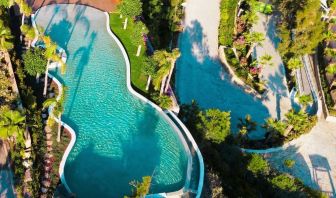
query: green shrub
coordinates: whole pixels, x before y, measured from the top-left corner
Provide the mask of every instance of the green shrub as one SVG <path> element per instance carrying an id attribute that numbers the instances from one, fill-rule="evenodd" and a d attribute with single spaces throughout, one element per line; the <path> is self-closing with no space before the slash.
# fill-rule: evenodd
<path id="1" fill-rule="evenodd" d="M 236 8 L 238 1 L 236 0 L 222 0 L 220 6 L 220 13 L 221 11 L 219 30 L 219 43 L 222 45 L 228 46 L 232 46 L 233 42 L 233 36 L 235 24 L 235 14 Z"/>
<path id="2" fill-rule="evenodd" d="M 295 184 L 295 179 L 288 175 L 284 174 L 280 174 L 272 179 L 271 182 L 274 186 L 283 190 L 290 191 L 297 191 L 299 187 Z"/>
<path id="3" fill-rule="evenodd" d="M 256 175 L 259 174 L 268 174 L 270 170 L 270 167 L 267 161 L 263 159 L 260 155 L 256 154 L 252 154 L 251 157 L 251 159 L 248 164 L 247 169 L 252 172 L 252 173 Z"/>

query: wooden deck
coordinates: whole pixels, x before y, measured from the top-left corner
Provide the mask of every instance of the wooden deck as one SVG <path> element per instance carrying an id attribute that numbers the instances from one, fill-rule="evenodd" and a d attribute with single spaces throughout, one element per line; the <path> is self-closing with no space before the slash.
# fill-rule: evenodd
<path id="1" fill-rule="evenodd" d="M 111 12 L 115 10 L 117 5 L 120 0 L 26 0 L 28 4 L 32 7 L 34 12 L 41 7 L 52 4 L 78 4 L 90 6 L 106 12 Z"/>

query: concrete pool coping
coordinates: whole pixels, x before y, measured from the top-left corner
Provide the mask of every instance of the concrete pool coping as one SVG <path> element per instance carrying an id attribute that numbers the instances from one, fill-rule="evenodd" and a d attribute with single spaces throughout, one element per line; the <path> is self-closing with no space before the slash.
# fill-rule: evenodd
<path id="1" fill-rule="evenodd" d="M 133 89 L 131 85 L 131 78 L 130 61 L 126 51 L 123 45 L 116 35 L 111 31 L 109 14 L 107 12 L 103 12 L 106 17 L 106 28 L 108 33 L 113 39 L 117 44 L 123 55 L 126 65 L 126 82 L 128 90 L 130 93 L 138 98 L 142 101 L 148 104 L 158 111 L 161 115 L 175 131 L 184 147 L 186 153 L 188 157 L 188 162 L 186 178 L 184 186 L 180 190 L 173 192 L 166 192 L 152 195 L 158 195 L 167 197 L 180 196 L 187 192 L 192 192 L 196 194 L 196 197 L 200 197 L 202 190 L 204 178 L 204 165 L 203 158 L 197 145 L 195 141 L 189 131 L 179 119 L 174 115 L 173 117 L 176 122 L 180 125 L 184 132 L 186 136 L 191 143 L 197 153 L 199 164 L 200 173 L 199 178 L 197 192 L 193 191 L 190 191 L 189 187 L 191 178 L 192 166 L 192 156 L 188 145 L 181 131 L 166 113 L 158 106 L 151 101 L 140 94 Z M 66 160 L 75 143 L 76 139 L 76 133 L 70 126 L 63 122 L 60 123 L 70 132 L 71 136 L 71 140 L 64 153 L 60 164 L 59 171 L 60 178 L 62 182 L 68 191 L 68 192 L 72 192 L 66 182 L 64 174 L 64 169 Z M 57 101 L 61 97 L 62 89 L 62 85 L 58 79 L 49 73 L 48 75 L 56 84 L 59 90 L 59 93 L 57 97 Z M 38 31 L 37 26 L 35 20 L 35 14 L 32 14 L 32 24 L 38 36 Z M 56 117 L 52 115 L 52 106 L 49 110 L 53 118 L 57 123 L 61 122 Z M 35 46 L 36 41 L 39 39 L 37 35 L 32 43 L 32 46 Z M 45 7 L 51 5 L 46 5 L 41 8 Z M 67 3 L 62 5 L 68 5 Z M 36 13 L 40 10 L 38 9 Z M 97 9 L 92 7 L 90 8 Z"/>

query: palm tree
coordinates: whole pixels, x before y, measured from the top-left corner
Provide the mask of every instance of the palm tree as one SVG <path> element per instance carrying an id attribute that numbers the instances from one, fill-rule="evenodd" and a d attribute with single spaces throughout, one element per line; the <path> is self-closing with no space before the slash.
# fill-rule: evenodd
<path id="1" fill-rule="evenodd" d="M 294 73 L 293 72 L 298 69 L 303 67 L 302 61 L 297 57 L 294 57 L 290 58 L 287 64 L 287 68 L 291 70 L 292 70 L 292 75 L 294 75 Z"/>
<path id="2" fill-rule="evenodd" d="M 273 63 L 271 62 L 273 57 L 271 55 L 267 54 L 266 54 L 260 57 L 260 64 L 265 65 L 273 66 Z"/>
<path id="3" fill-rule="evenodd" d="M 47 64 L 45 74 L 45 78 L 43 95 L 46 96 L 47 91 L 48 79 L 48 72 L 49 66 L 51 61 L 59 62 L 61 65 L 61 73 L 64 74 L 66 65 L 58 55 L 57 52 L 57 45 L 51 41 L 51 38 L 47 36 L 43 36 L 42 38 L 45 44 L 46 49 L 44 55 L 45 56 L 47 60 Z"/>
<path id="4" fill-rule="evenodd" d="M 325 48 L 324 52 L 325 56 L 330 57 L 335 57 L 336 55 L 336 49 L 330 48 L 326 47 L 328 48 Z"/>
<path id="5" fill-rule="evenodd" d="M 5 111 L 1 112 L 0 119 L 0 138 L 6 139 L 7 138 L 13 136 L 17 137 L 16 138 L 19 142 L 23 142 L 24 138 L 23 139 L 24 129 L 25 116 L 23 115 L 18 111 L 8 110 L 3 110 Z"/>
<path id="6" fill-rule="evenodd" d="M 166 86 L 164 91 L 167 92 L 168 88 L 169 88 L 170 82 L 172 75 L 175 65 L 176 59 L 180 56 L 180 52 L 178 48 L 174 48 L 176 49 L 173 49 L 171 53 L 169 53 L 169 57 L 168 59 L 171 63 L 171 68 L 169 72 L 169 75 L 167 81 Z"/>
<path id="7" fill-rule="evenodd" d="M 329 64 L 326 69 L 327 73 L 331 74 L 332 75 L 336 74 L 336 63 L 331 63 L 333 64 Z"/>
<path id="8" fill-rule="evenodd" d="M 328 30 L 325 34 L 324 36 L 327 43 L 327 46 L 329 42 L 333 40 L 336 40 L 336 36 L 335 32 L 331 31 L 333 30 Z"/>
<path id="9" fill-rule="evenodd" d="M 21 29 L 22 32 L 28 40 L 28 49 L 30 48 L 32 40 L 36 37 L 35 29 L 32 27 L 28 25 L 23 24 L 20 29 Z"/>
<path id="10" fill-rule="evenodd" d="M 169 53 L 165 50 L 158 50 L 160 51 L 155 51 L 153 55 L 153 60 L 157 63 L 158 67 L 158 70 L 153 81 L 154 87 L 157 91 L 159 88 L 161 84 L 160 95 L 162 95 L 164 90 L 166 81 L 170 71 L 171 67 L 169 60 L 168 61 Z"/>
<path id="11" fill-rule="evenodd" d="M 263 129 L 264 127 L 269 134 L 270 132 L 272 137 L 274 134 L 274 133 L 278 133 L 282 135 L 284 135 L 286 128 L 286 124 L 284 122 L 280 121 L 277 120 L 272 118 L 268 118 L 266 121 L 265 126 L 264 124 Z"/>
<path id="12" fill-rule="evenodd" d="M 286 131 L 285 133 L 285 137 L 293 128 L 293 130 L 298 132 L 302 131 L 306 128 L 310 121 L 307 113 L 306 113 L 302 110 L 301 110 L 297 112 L 295 110 L 291 109 L 286 115 L 287 121 L 288 126 Z"/>
<path id="13" fill-rule="evenodd" d="M 22 12 L 22 16 L 21 25 L 25 24 L 24 23 L 24 18 L 32 13 L 32 8 L 27 4 L 25 0 L 15 0 L 15 1 L 19 6 L 21 14 Z"/>
<path id="14" fill-rule="evenodd" d="M 237 125 L 238 128 L 241 129 L 245 128 L 248 132 L 250 132 L 256 130 L 257 124 L 256 122 L 252 120 L 251 115 L 247 115 L 246 114 L 245 119 L 239 118 L 239 123 Z"/>
<path id="15" fill-rule="evenodd" d="M 57 141 L 58 142 L 60 142 L 61 134 L 61 129 L 62 123 L 61 118 L 63 111 L 64 113 L 64 108 L 65 94 L 66 88 L 64 87 L 62 87 L 62 91 L 61 95 L 57 98 L 50 98 L 44 101 L 43 106 L 43 108 L 52 107 L 52 114 L 59 120 L 58 124 Z"/>
<path id="16" fill-rule="evenodd" d="M 169 83 L 171 79 L 172 73 L 175 65 L 175 61 L 180 55 L 179 49 L 175 48 L 177 49 L 173 49 L 170 53 L 165 50 L 163 50 L 155 51 L 153 55 L 153 60 L 155 60 L 159 68 L 153 81 L 154 83 L 154 87 L 157 91 L 160 86 L 160 81 L 161 83 L 160 95 L 167 91 L 169 87 Z"/>
<path id="17" fill-rule="evenodd" d="M 308 95 L 302 95 L 298 97 L 299 105 L 300 103 L 303 107 L 303 110 L 305 110 L 308 104 L 312 102 L 313 100 L 310 94 L 306 94 Z"/>
<path id="18" fill-rule="evenodd" d="M 152 76 L 154 76 L 156 74 L 157 70 L 157 66 L 155 61 L 151 58 L 147 58 L 145 62 L 145 64 L 143 68 L 143 72 L 148 76 L 148 78 L 146 86 L 146 91 L 150 90 L 149 89 L 150 84 Z"/>
<path id="19" fill-rule="evenodd" d="M 250 58 L 249 57 L 251 54 L 255 46 L 260 45 L 265 39 L 265 38 L 264 34 L 263 34 L 259 32 L 254 32 L 245 34 L 244 35 L 246 39 L 246 41 L 250 46 L 250 48 L 246 56 L 246 58 Z"/>

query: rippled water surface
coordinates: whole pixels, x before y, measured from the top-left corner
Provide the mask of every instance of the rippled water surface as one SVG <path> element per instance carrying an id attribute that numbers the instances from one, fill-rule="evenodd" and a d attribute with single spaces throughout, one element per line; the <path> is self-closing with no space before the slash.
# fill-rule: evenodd
<path id="1" fill-rule="evenodd" d="M 65 75 L 59 75 L 57 71 L 53 72 L 61 82 L 66 85 L 68 89 L 63 120 L 71 126 L 76 132 L 77 140 L 66 162 L 65 169 L 65 178 L 71 190 L 79 197 L 121 197 L 131 192 L 129 182 L 135 179 L 140 180 L 142 176 L 153 175 L 153 183 L 151 189 L 151 193 L 178 191 L 184 186 L 187 167 L 187 157 L 184 147 L 176 133 L 169 123 L 149 105 L 142 102 L 131 94 L 127 89 L 126 82 L 126 66 L 121 51 L 106 29 L 106 17 L 104 13 L 89 7 L 68 5 L 53 5 L 42 8 L 37 14 L 36 23 L 45 28 L 47 34 L 63 48 L 67 51 L 68 56 L 67 65 L 67 71 Z"/>

